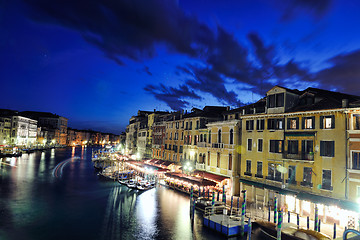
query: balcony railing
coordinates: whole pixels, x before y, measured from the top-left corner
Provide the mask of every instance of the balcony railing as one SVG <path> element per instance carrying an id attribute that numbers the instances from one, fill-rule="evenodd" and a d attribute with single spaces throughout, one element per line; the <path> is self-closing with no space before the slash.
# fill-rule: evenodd
<path id="1" fill-rule="evenodd" d="M 203 163 L 196 163 L 196 169 L 199 170 L 205 170 L 205 164 Z"/>
<path id="2" fill-rule="evenodd" d="M 301 186 L 309 187 L 313 187 L 313 183 L 309 182 L 303 182 L 305 181 L 301 182 L 300 183 Z"/>
<path id="3" fill-rule="evenodd" d="M 283 158 L 286 159 L 302 160 L 313 161 L 314 159 L 314 154 L 306 153 L 302 152 L 295 154 L 293 153 L 283 152 Z"/>
<path id="4" fill-rule="evenodd" d="M 207 143 L 205 142 L 198 142 L 197 145 L 199 147 L 207 147 Z"/>
<path id="5" fill-rule="evenodd" d="M 282 182 L 283 179 L 278 177 L 270 176 L 266 176 L 266 179 L 269 180 L 280 182 Z"/>
<path id="6" fill-rule="evenodd" d="M 222 143 L 212 143 L 212 148 L 224 148 L 224 144 Z"/>

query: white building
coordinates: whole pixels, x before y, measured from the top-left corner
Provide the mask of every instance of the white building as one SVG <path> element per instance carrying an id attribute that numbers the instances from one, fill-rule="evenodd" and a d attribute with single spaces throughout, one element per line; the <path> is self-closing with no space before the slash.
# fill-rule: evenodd
<path id="1" fill-rule="evenodd" d="M 30 147 L 36 144 L 37 136 L 37 121 L 32 119 L 20 116 L 12 116 L 11 119 L 11 132 L 10 143 L 19 146 L 23 146 Z"/>

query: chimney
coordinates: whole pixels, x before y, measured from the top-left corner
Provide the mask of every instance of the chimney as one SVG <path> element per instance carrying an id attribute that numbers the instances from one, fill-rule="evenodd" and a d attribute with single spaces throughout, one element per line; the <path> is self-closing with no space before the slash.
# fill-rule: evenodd
<path id="1" fill-rule="evenodd" d="M 256 108 L 253 108 L 253 114 L 256 114 Z"/>
<path id="2" fill-rule="evenodd" d="M 156 109 L 154 109 L 154 114 L 156 111 Z"/>
<path id="3" fill-rule="evenodd" d="M 226 111 L 229 111 L 230 110 L 230 106 L 227 106 L 226 109 Z"/>
<path id="4" fill-rule="evenodd" d="M 243 109 L 242 114 L 243 115 L 245 115 L 245 109 Z"/>
<path id="5" fill-rule="evenodd" d="M 348 99 L 342 99 L 342 108 L 348 108 Z"/>

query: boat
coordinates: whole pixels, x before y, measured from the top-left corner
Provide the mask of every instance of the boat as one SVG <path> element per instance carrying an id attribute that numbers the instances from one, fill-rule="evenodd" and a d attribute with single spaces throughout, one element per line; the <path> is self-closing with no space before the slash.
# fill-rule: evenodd
<path id="1" fill-rule="evenodd" d="M 295 224 L 293 224 L 283 223 L 283 226 L 281 230 L 281 239 L 284 240 L 301 240 L 305 239 L 320 240 L 330 240 L 332 239 L 328 236 L 322 233 L 312 230 L 300 229 L 299 230 Z M 276 227 L 277 227 L 275 223 L 263 221 L 256 221 L 252 223 L 252 227 L 253 231 L 260 231 L 261 237 L 263 239 L 273 239 L 277 237 L 277 231 Z"/>
<path id="2" fill-rule="evenodd" d="M 139 184 L 138 182 L 137 189 L 143 191 L 151 189 L 155 187 L 155 184 L 152 184 L 148 181 L 141 181 Z"/>
<path id="3" fill-rule="evenodd" d="M 130 179 L 127 184 L 127 187 L 133 189 L 137 189 L 137 184 L 135 180 L 134 179 Z"/>

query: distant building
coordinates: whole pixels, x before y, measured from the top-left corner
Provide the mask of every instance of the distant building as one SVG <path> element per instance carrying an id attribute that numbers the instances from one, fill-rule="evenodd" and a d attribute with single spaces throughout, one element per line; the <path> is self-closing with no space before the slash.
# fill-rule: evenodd
<path id="1" fill-rule="evenodd" d="M 29 117 L 30 118 L 38 120 L 38 124 L 42 129 L 46 129 L 48 132 L 48 139 L 45 140 L 50 144 L 55 140 L 55 144 L 62 145 L 66 145 L 67 141 L 67 127 L 68 119 L 64 117 L 52 113 L 46 112 L 26 111 L 19 113 L 23 116 Z"/>

